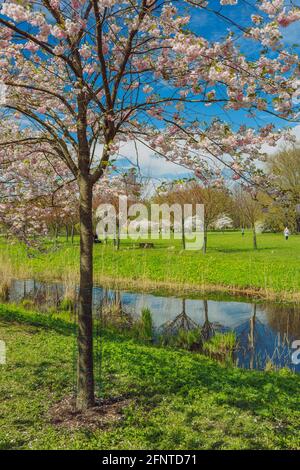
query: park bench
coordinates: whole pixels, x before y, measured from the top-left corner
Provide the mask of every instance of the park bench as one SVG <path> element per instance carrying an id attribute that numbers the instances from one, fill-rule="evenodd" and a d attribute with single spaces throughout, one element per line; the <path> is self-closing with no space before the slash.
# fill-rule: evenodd
<path id="1" fill-rule="evenodd" d="M 150 248 L 154 248 L 154 244 L 153 243 L 149 243 L 141 242 L 140 244 L 139 242 L 139 247 L 142 248 L 146 249 Z"/>

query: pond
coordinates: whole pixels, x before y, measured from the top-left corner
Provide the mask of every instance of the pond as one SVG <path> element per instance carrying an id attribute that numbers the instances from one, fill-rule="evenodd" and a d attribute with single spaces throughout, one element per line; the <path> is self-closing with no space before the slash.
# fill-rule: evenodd
<path id="1" fill-rule="evenodd" d="M 191 330 L 199 328 L 206 333 L 207 339 L 219 332 L 235 332 L 237 344 L 234 354 L 234 361 L 236 365 L 243 368 L 264 370 L 267 364 L 271 364 L 276 369 L 287 367 L 300 373 L 300 364 L 295 364 L 295 357 L 300 359 L 300 353 L 297 357 L 294 341 L 300 339 L 300 306 L 295 304 L 284 304 L 264 302 L 257 302 L 228 300 L 224 301 L 205 299 L 181 298 L 180 293 L 176 296 L 167 296 L 135 292 L 109 290 L 100 286 L 95 286 L 93 290 L 93 304 L 95 312 L 99 311 L 104 302 L 117 302 L 122 306 L 122 310 L 129 314 L 133 318 L 138 319 L 144 307 L 150 309 L 155 330 L 158 333 L 176 334 L 180 330 Z M 65 289 L 63 285 L 58 283 L 44 283 L 33 280 L 14 280 L 11 285 L 10 292 L 10 302 L 19 303 L 25 299 L 34 299 L 36 305 L 59 305 L 65 294 Z"/>

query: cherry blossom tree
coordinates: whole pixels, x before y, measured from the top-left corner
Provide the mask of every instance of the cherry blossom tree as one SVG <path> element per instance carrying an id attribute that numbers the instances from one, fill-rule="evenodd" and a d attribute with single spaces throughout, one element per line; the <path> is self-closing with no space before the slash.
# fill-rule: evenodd
<path id="1" fill-rule="evenodd" d="M 38 143 L 28 135 L 28 131 L 19 131 L 12 122 L 7 126 L 5 137 L 17 142 L 27 140 L 26 148 L 23 144 L 10 142 L 0 148 L 0 166 L 1 170 L 0 183 L 0 221 L 9 231 L 12 235 L 21 240 L 28 246 L 32 245 L 33 241 L 37 241 L 37 235 L 47 236 L 49 225 L 70 216 L 76 208 L 69 206 L 74 206 L 74 202 L 76 182 L 73 176 L 61 160 L 54 156 L 51 147 L 46 143 Z M 5 130 L 3 125 L 2 134 Z"/>
<path id="2" fill-rule="evenodd" d="M 224 229 L 233 227 L 233 220 L 226 214 L 222 214 L 214 223 L 213 225 L 215 229 L 224 231 Z"/>
<path id="3" fill-rule="evenodd" d="M 120 245 L 120 232 L 124 226 L 124 230 L 128 221 L 128 211 L 132 205 L 141 201 L 141 193 L 143 185 L 142 181 L 138 176 L 135 168 L 131 168 L 127 171 L 123 170 L 113 174 L 101 181 L 101 184 L 95 185 L 94 196 L 93 201 L 96 224 L 102 225 L 101 220 L 105 212 L 105 208 L 108 203 L 113 209 L 113 213 L 108 214 L 108 218 L 113 219 L 111 222 L 115 222 L 114 233 L 114 241 L 115 249 L 119 251 Z M 126 211 L 123 210 L 122 203 L 122 199 L 124 202 L 126 207 Z M 107 233 L 104 229 L 105 240 L 107 241 Z"/>
<path id="4" fill-rule="evenodd" d="M 257 59 L 246 58 L 230 33 L 223 41 L 213 42 L 196 32 L 190 16 L 195 11 L 227 17 L 202 0 L 174 2 L 151 0 L 43 0 L 3 0 L 0 6 L 0 79 L 7 87 L 5 107 L 7 119 L 13 119 L 20 129 L 31 129 L 32 136 L 20 137 L 17 142 L 10 138 L 2 140 L 1 145 L 33 145 L 48 144 L 54 161 L 60 160 L 77 181 L 79 195 L 80 233 L 80 306 L 79 311 L 77 408 L 84 409 L 94 405 L 94 392 L 92 324 L 93 245 L 92 198 L 94 186 L 105 174 L 123 141 L 142 141 L 160 155 L 190 169 L 201 179 L 206 171 L 208 157 L 230 168 L 235 178 L 249 178 L 255 171 L 255 160 L 260 157 L 261 142 L 275 144 L 280 135 L 271 125 L 255 130 L 242 126 L 238 129 L 231 129 L 228 123 L 215 120 L 206 124 L 198 119 L 199 106 L 218 104 L 227 111 L 248 110 L 252 116 L 261 111 L 287 119 L 294 119 L 293 98 L 297 91 L 298 55 L 281 49 L 280 28 L 299 20 L 299 10 L 293 6 L 286 8 L 282 0 L 262 1 L 256 5 L 261 14 L 254 15 L 247 25 L 238 28 L 247 39 L 257 44 Z M 223 6 L 235 4 L 233 0 L 220 0 Z M 233 29 L 239 26 L 228 20 Z M 258 174 L 256 182 L 264 182 Z"/>

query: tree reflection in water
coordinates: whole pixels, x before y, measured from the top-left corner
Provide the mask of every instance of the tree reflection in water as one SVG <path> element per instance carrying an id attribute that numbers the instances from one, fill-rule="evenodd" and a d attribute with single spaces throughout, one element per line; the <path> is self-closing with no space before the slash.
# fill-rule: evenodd
<path id="1" fill-rule="evenodd" d="M 191 318 L 187 315 L 186 310 L 186 300 L 182 298 L 182 311 L 177 315 L 176 315 L 174 319 L 165 323 L 160 327 L 160 331 L 167 335 L 172 335 L 177 333 L 181 330 L 188 331 L 194 330 L 200 326 Z"/>
<path id="2" fill-rule="evenodd" d="M 237 346 L 235 353 L 235 358 L 239 366 L 252 369 L 264 369 L 268 363 L 277 368 L 285 366 L 299 370 L 300 366 L 294 367 L 291 363 L 291 344 L 293 340 L 300 338 L 300 304 L 287 305 L 272 303 L 256 303 L 229 301 L 212 301 L 197 299 L 183 299 L 179 298 L 113 290 L 95 286 L 94 291 L 94 303 L 95 321 L 100 307 L 102 312 L 102 323 L 113 321 L 122 329 L 130 329 L 139 319 L 143 309 L 148 308 L 152 314 L 156 334 L 176 335 L 180 332 L 187 332 L 187 336 L 193 337 L 193 331 L 197 337 L 197 345 L 210 340 L 217 331 L 224 333 L 232 331 L 236 334 Z M 9 294 L 10 301 L 16 303 L 26 301 L 27 308 L 35 308 L 39 311 L 47 313 L 49 307 L 59 310 L 60 305 L 66 294 L 66 286 L 58 283 L 44 283 L 32 280 L 16 280 L 12 282 Z M 71 286 L 75 292 L 77 286 Z"/>

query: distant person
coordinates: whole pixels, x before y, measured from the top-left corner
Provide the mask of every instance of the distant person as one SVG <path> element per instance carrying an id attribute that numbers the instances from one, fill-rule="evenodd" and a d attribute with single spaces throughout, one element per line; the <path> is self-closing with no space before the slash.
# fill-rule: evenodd
<path id="1" fill-rule="evenodd" d="M 96 244 L 100 244 L 101 242 L 98 237 L 97 233 L 95 233 L 94 236 L 94 243 Z"/>
<path id="2" fill-rule="evenodd" d="M 241 232 L 242 236 L 244 236 L 245 232 L 245 229 L 243 227 Z"/>
<path id="3" fill-rule="evenodd" d="M 284 230 L 285 241 L 286 240 L 288 240 L 290 233 L 289 229 L 288 228 L 287 226 Z"/>

